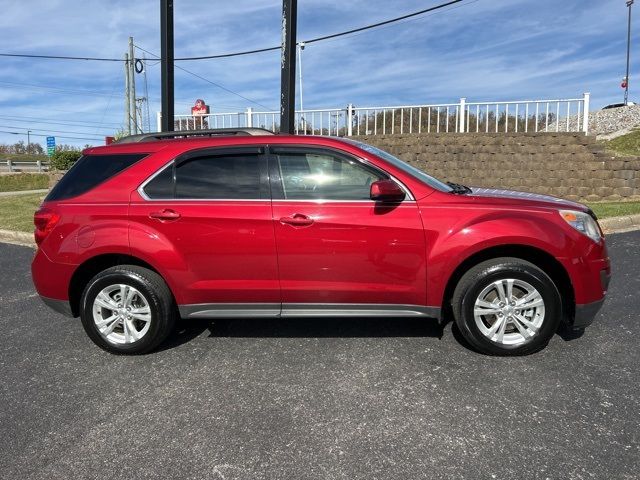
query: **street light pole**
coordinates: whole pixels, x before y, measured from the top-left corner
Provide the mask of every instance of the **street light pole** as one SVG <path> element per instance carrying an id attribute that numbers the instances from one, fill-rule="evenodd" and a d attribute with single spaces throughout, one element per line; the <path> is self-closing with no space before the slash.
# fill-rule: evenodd
<path id="1" fill-rule="evenodd" d="M 626 4 L 628 8 L 628 33 L 627 46 L 626 69 L 626 75 L 625 79 L 626 85 L 625 84 L 624 105 L 627 106 L 628 104 L 629 78 L 630 55 L 631 33 L 631 8 L 635 0 L 627 0 Z"/>

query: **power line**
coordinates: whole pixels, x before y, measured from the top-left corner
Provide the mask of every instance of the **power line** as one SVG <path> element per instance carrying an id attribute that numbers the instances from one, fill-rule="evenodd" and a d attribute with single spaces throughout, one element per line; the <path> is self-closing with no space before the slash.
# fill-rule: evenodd
<path id="1" fill-rule="evenodd" d="M 453 0 L 425 9 L 383 21 L 357 28 L 324 36 L 318 37 L 298 43 L 310 44 L 351 34 L 367 30 L 397 22 L 413 17 L 444 8 L 448 6 L 462 2 L 464 0 Z M 281 46 L 276 46 L 265 48 L 238 52 L 223 54 L 193 57 L 183 57 L 174 59 L 177 61 L 185 61 L 224 58 L 239 56 L 277 50 L 281 49 Z"/>
<path id="2" fill-rule="evenodd" d="M 59 135 L 61 136 L 56 136 L 59 138 L 70 139 L 95 141 L 97 138 L 80 137 L 70 136 L 63 136 Z M 25 135 L 28 133 L 26 132 L 16 132 L 12 131 L 0 130 L 0 133 L 3 133 L 15 135 Z M 50 135 L 43 134 L 39 134 L 31 133 L 32 136 L 45 137 L 49 136 Z"/>
<path id="3" fill-rule="evenodd" d="M 69 89 L 54 87 L 47 86 L 43 85 L 29 84 L 10 82 L 0 81 L 0 84 L 5 85 L 20 87 L 26 89 L 36 89 L 51 90 L 53 94 L 58 92 L 65 93 L 81 95 L 94 96 L 102 96 L 109 97 L 113 95 L 106 92 L 95 91 L 91 90 L 77 89 Z"/>
<path id="4" fill-rule="evenodd" d="M 120 62 L 124 61 L 123 59 L 115 58 L 89 57 L 66 56 L 52 55 L 21 54 L 0 53 L 0 57 L 11 57 L 24 58 L 45 59 L 68 60 L 100 61 L 116 62 Z"/>
<path id="5" fill-rule="evenodd" d="M 103 134 L 96 133 L 92 134 L 89 132 L 84 132 L 70 131 L 62 130 L 64 131 L 56 130 L 45 129 L 33 128 L 29 127 L 29 128 L 19 126 L 11 125 L 0 125 L 0 128 L 21 129 L 27 131 L 27 130 L 32 132 L 35 131 L 55 133 L 66 133 L 82 135 L 93 136 L 100 138 L 108 134 L 107 133 Z"/>
<path id="6" fill-rule="evenodd" d="M 409 17 L 398 20 L 398 22 L 380 26 L 376 29 L 380 30 L 388 28 L 392 28 L 398 24 L 402 24 L 417 20 L 420 20 L 435 15 L 440 12 L 436 11 L 429 15 L 425 15 L 420 18 L 414 16 L 410 18 Z M 447 12 L 468 6 L 475 3 L 479 2 L 481 0 L 469 0 L 465 3 L 459 4 L 445 10 Z M 364 30 L 355 33 L 349 34 L 350 38 L 369 33 L 369 30 Z M 331 39 L 325 40 L 329 42 L 340 40 L 341 37 L 337 37 Z"/>
<path id="7" fill-rule="evenodd" d="M 118 127 L 122 125 L 118 123 L 108 122 L 82 121 L 64 120 L 64 118 L 59 121 L 46 120 L 50 117 L 40 117 L 20 116 L 0 115 L 0 119 L 22 122 L 22 123 L 41 124 L 46 124 L 68 126 L 83 126 L 87 124 L 95 124 L 98 126 L 112 127 L 110 126 Z M 83 115 L 86 113 L 78 114 L 79 115 Z M 92 127 L 96 125 L 89 125 Z"/>
<path id="8" fill-rule="evenodd" d="M 262 104 L 256 101 L 246 97 L 232 90 L 191 71 L 177 65 L 175 65 L 176 68 L 194 76 L 204 81 L 217 87 L 241 98 L 249 102 L 253 103 L 262 107 L 268 110 L 274 110 L 269 107 Z M 138 45 L 135 45 L 136 48 L 157 58 L 161 58 L 159 56 L 143 48 Z"/>
<path id="9" fill-rule="evenodd" d="M 375 28 L 386 25 L 434 11 L 462 2 L 463 0 L 453 0 L 428 8 L 390 19 L 361 27 L 319 37 L 304 41 L 307 44 L 314 43 L 347 35 Z M 10 57 L 25 58 L 46 59 L 69 60 L 98 61 L 121 62 L 125 60 L 121 58 L 89 57 L 46 55 L 0 53 L 0 57 Z M 277 50 L 281 49 L 281 45 L 277 46 L 222 54 L 190 57 L 182 57 L 173 59 L 176 61 L 187 61 L 211 59 L 226 58 L 253 54 Z"/>

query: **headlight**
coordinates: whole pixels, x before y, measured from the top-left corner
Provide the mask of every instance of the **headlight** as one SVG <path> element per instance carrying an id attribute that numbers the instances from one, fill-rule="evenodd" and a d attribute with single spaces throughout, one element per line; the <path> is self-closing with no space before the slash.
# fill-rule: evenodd
<path id="1" fill-rule="evenodd" d="M 566 210 L 560 210 L 559 212 L 563 219 L 570 225 L 577 230 L 590 238 L 596 242 L 600 241 L 602 237 L 600 229 L 597 223 L 589 214 L 580 211 Z"/>

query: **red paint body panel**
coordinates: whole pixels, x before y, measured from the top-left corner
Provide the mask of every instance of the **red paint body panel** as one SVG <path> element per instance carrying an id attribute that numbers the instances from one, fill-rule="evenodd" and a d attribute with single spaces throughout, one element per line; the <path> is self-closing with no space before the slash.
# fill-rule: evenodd
<path id="1" fill-rule="evenodd" d="M 210 202 L 174 201 L 170 203 L 140 200 L 132 200 L 130 211 L 130 241 L 132 254 L 160 266 L 166 278 L 171 279 L 170 284 L 180 304 L 219 303 L 280 303 L 280 288 L 278 278 L 277 259 L 270 201 L 232 201 Z M 174 221 L 162 221 L 149 218 L 149 213 L 169 208 L 180 214 L 180 218 Z"/>
<path id="2" fill-rule="evenodd" d="M 275 225 L 283 303 L 354 303 L 426 305 L 426 274 L 424 234 L 417 206 L 413 201 L 394 206 L 383 206 L 370 202 L 283 202 L 273 202 L 274 219 L 301 214 L 313 219 L 312 225 L 296 227 L 276 220 Z"/>
<path id="3" fill-rule="evenodd" d="M 601 300 L 606 292 L 601 282 L 601 271 L 611 272 L 604 239 L 597 243 L 570 227 L 558 213 L 558 209 L 586 210 L 585 206 L 550 197 L 486 190 L 463 196 L 442 192 L 353 143 L 334 138 L 285 136 L 223 136 L 219 137 L 118 144 L 88 149 L 85 154 L 146 153 L 147 157 L 82 195 L 46 205 L 62 217 L 38 248 L 31 268 L 37 291 L 45 297 L 61 300 L 69 299 L 69 281 L 79 265 L 101 254 L 128 254 L 149 264 L 164 277 L 179 305 L 206 303 L 304 303 L 403 304 L 441 307 L 446 286 L 454 271 L 468 258 L 488 248 L 517 245 L 538 249 L 554 257 L 565 269 L 573 286 L 576 304 L 585 304 Z M 182 153 L 204 148 L 271 144 L 317 146 L 355 156 L 383 170 L 403 184 L 411 194 L 403 203 L 391 206 L 374 202 L 253 200 L 189 201 L 147 201 L 136 190 L 147 178 Z M 174 210 L 181 216 L 172 220 L 150 218 L 150 214 L 166 209 Z"/>

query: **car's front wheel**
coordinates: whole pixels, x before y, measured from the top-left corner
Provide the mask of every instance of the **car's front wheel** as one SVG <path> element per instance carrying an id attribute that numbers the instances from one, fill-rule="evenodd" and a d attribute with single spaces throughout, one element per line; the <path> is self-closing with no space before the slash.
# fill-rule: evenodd
<path id="1" fill-rule="evenodd" d="M 535 352 L 545 347 L 556 331 L 561 319 L 561 302 L 559 293 L 552 279 L 542 270 L 535 265 L 522 259 L 505 257 L 485 261 L 472 268 L 462 276 L 454 292 L 452 299 L 452 306 L 456 324 L 467 341 L 480 352 L 497 355 L 520 355 Z"/>
<path id="2" fill-rule="evenodd" d="M 163 279 L 156 273 L 148 269 L 131 265 L 121 265 L 104 270 L 90 280 L 85 289 L 81 301 L 81 318 L 84 329 L 93 342 L 102 348 L 113 353 L 126 354 L 139 354 L 148 352 L 158 346 L 170 333 L 175 321 L 175 310 L 171 293 Z"/>

